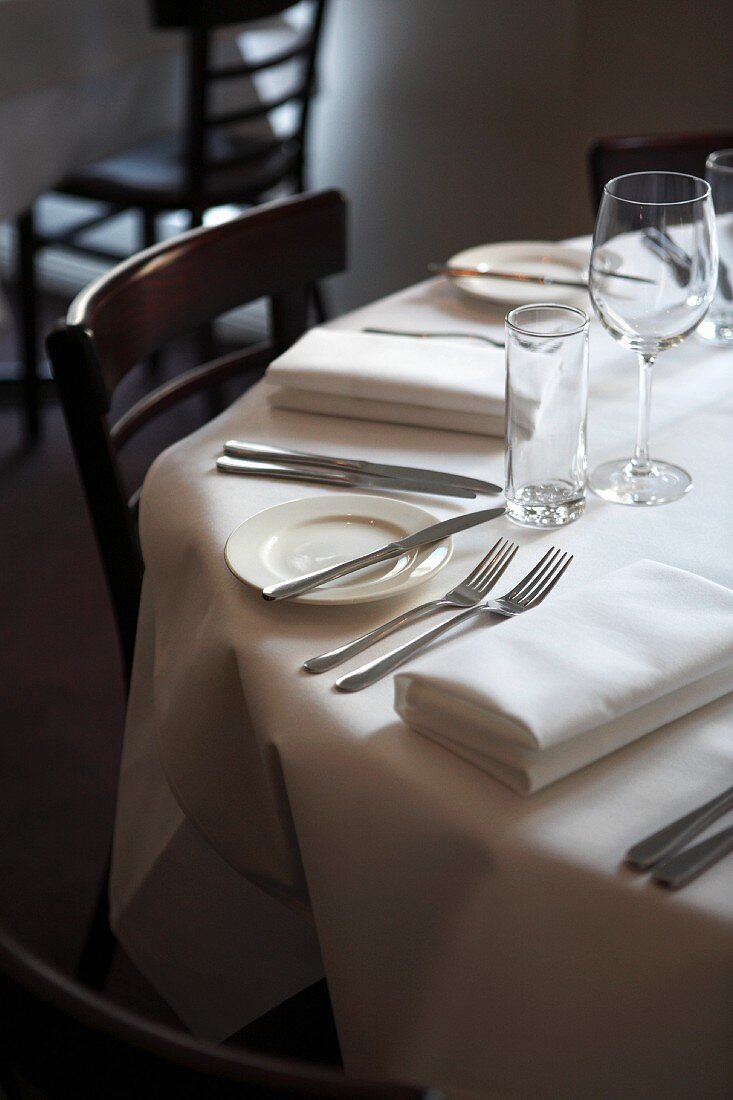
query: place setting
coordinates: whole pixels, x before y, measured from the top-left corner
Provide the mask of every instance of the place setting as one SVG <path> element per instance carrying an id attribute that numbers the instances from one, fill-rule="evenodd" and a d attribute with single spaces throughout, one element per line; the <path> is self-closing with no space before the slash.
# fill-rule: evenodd
<path id="1" fill-rule="evenodd" d="M 212 1095 L 375 1100 L 730 1100 L 733 1089 L 733 575 L 733 131 L 668 127 L 726 109 L 730 62 L 722 3 L 707 20 L 597 5 L 527 12 L 520 5 L 347 3 L 343 0 L 151 0 L 8 0 L 0 5 L 4 33 L 3 288 L 0 292 L 4 437 L 5 754 L 1 770 L 6 906 L 0 917 L 0 981 L 7 1041 L 0 1053 L 0 1098 Z"/>
<path id="2" fill-rule="evenodd" d="M 224 473 L 326 484 L 341 492 L 279 504 L 248 519 L 230 535 L 224 554 L 230 571 L 268 600 L 344 605 L 403 597 L 450 565 L 459 532 L 503 518 L 528 531 L 550 532 L 582 519 L 588 490 L 615 504 L 645 506 L 671 503 L 691 489 L 686 472 L 648 457 L 650 371 L 657 355 L 687 338 L 704 317 L 716 286 L 716 244 L 708 185 L 689 177 L 644 174 L 611 181 L 601 203 L 591 253 L 530 241 L 466 250 L 432 269 L 461 293 L 508 305 L 503 338 L 436 325 L 435 331 L 363 325 L 359 330 L 314 328 L 270 367 L 267 378 L 270 405 L 279 409 L 476 433 L 504 439 L 504 485 L 448 471 L 230 439 L 216 465 Z M 338 693 L 358 693 L 394 673 L 394 709 L 406 725 L 481 768 L 522 795 L 530 795 L 732 690 L 730 636 L 733 607 L 730 591 L 683 570 L 645 559 L 577 588 L 571 580 L 573 555 L 559 545 L 537 551 L 504 534 L 440 595 L 412 604 L 395 616 L 378 615 L 368 631 L 303 660 L 302 670 L 311 675 L 327 674 L 376 646 L 377 656 L 338 675 L 332 685 Z M 620 346 L 636 352 L 642 374 L 635 456 L 586 472 L 590 321 L 585 301 Z M 628 857 L 629 866 L 653 870 L 652 881 L 676 890 L 730 850 L 729 829 L 689 849 L 669 844 L 651 863 Z M 441 520 L 394 493 L 432 494 L 461 501 L 504 493 L 502 504 Z M 578 689 L 556 706 L 557 680 L 569 677 Z M 703 631 L 682 612 L 686 606 L 705 610 Z M 441 620 L 416 634 L 407 628 L 433 615 Z M 386 650 L 383 641 L 404 630 L 408 639 Z M 476 632 L 468 623 L 500 625 L 502 629 Z M 727 812 L 728 800 L 715 799 L 716 811 Z M 426 650 L 414 669 L 401 670 Z"/>

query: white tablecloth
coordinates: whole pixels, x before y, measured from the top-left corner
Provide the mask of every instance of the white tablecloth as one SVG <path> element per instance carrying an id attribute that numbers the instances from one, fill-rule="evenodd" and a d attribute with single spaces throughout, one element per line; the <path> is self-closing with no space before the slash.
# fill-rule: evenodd
<path id="1" fill-rule="evenodd" d="M 725 1097 L 733 1088 L 733 870 L 724 861 L 676 896 L 664 893 L 619 864 L 628 845 L 732 782 L 731 699 L 722 699 L 526 800 L 404 726 L 395 718 L 391 679 L 355 696 L 334 692 L 332 674 L 312 678 L 298 668 L 303 659 L 379 623 L 415 599 L 338 608 L 268 603 L 229 574 L 221 553 L 228 534 L 241 520 L 272 503 L 320 493 L 318 487 L 217 475 L 212 465 L 224 439 L 233 436 L 436 467 L 503 481 L 501 440 L 269 410 L 260 385 L 211 423 L 161 456 L 146 479 L 140 517 L 146 576 L 121 782 L 112 888 L 113 926 L 133 958 L 194 1030 L 220 1038 L 318 973 L 322 953 L 347 1070 L 520 1097 Z M 628 509 L 591 497 L 583 520 L 559 532 L 524 531 L 503 520 L 460 534 L 450 567 L 422 589 L 420 598 L 441 595 L 501 533 L 519 540 L 524 564 L 552 541 L 577 555 L 566 584 L 592 579 L 644 556 L 665 561 L 733 587 L 731 495 L 733 354 L 690 341 L 660 358 L 653 404 L 653 452 L 692 471 L 696 487 L 682 502 L 656 509 Z M 593 323 L 591 338 L 590 464 L 630 452 L 637 397 L 635 361 Z M 503 311 L 461 298 L 432 280 L 336 322 L 433 328 L 499 324 Z M 463 511 L 462 502 L 411 497 L 439 517 Z"/>

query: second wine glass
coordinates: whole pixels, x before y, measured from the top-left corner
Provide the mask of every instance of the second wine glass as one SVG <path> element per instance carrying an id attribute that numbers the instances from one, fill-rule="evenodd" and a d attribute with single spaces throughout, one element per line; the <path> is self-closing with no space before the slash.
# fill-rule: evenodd
<path id="1" fill-rule="evenodd" d="M 640 376 L 640 392 L 636 447 L 632 458 L 608 461 L 593 471 L 588 483 L 597 495 L 619 503 L 635 505 L 657 505 L 677 500 L 692 487 L 690 475 L 679 467 L 649 457 L 649 423 L 653 364 L 660 353 L 682 342 L 699 324 L 710 305 L 717 280 L 717 249 L 710 186 L 698 177 L 666 172 L 646 172 L 617 177 L 606 184 L 596 222 L 590 262 L 589 285 L 590 299 L 603 325 L 622 346 L 637 354 Z"/>

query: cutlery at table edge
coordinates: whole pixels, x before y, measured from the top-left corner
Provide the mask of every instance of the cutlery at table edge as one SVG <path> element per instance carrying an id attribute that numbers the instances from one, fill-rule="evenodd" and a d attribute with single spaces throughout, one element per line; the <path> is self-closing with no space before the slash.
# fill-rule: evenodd
<path id="1" fill-rule="evenodd" d="M 681 888 L 733 851 L 733 827 L 729 827 L 687 849 L 677 853 L 656 866 L 653 871 L 652 880 L 655 884 L 674 890 Z"/>
<path id="2" fill-rule="evenodd" d="M 647 870 L 665 859 L 674 855 L 692 839 L 724 814 L 733 810 L 733 785 L 709 801 L 640 841 L 629 849 L 624 858 L 625 863 L 637 870 Z"/>
<path id="3" fill-rule="evenodd" d="M 339 471 L 303 466 L 291 466 L 279 463 L 268 463 L 261 461 L 250 461 L 229 455 L 222 455 L 217 458 L 217 469 L 228 474 L 265 477 L 336 486 L 423 493 L 469 499 L 476 499 L 476 492 L 459 486 L 414 479 L 361 473 L 348 470 Z"/>
<path id="4" fill-rule="evenodd" d="M 463 475 L 417 467 L 412 467 L 298 451 L 259 443 L 230 439 L 224 445 L 224 455 L 258 461 L 327 468 L 343 472 L 353 471 L 357 473 L 388 477 L 402 477 L 417 481 L 422 480 L 469 489 L 476 493 L 488 495 L 499 495 L 504 492 L 501 487 L 493 483 Z"/>

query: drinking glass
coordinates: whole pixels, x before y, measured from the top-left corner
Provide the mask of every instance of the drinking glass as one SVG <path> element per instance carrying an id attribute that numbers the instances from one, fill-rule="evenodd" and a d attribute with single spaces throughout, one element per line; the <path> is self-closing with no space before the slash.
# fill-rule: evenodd
<path id="1" fill-rule="evenodd" d="M 584 512 L 586 477 L 586 422 L 588 379 L 588 316 L 574 307 L 552 304 L 536 304 L 515 308 L 506 316 L 506 409 L 505 492 L 507 517 L 525 526 L 556 527 L 576 520 Z"/>
<path id="2" fill-rule="evenodd" d="M 717 287 L 710 309 L 698 328 L 697 335 L 707 342 L 720 346 L 733 346 L 733 148 L 712 152 L 706 162 L 705 178 L 710 185 L 715 214 L 715 219 L 719 252 L 719 263 Z"/>
<path id="3" fill-rule="evenodd" d="M 638 354 L 640 389 L 636 447 L 632 458 L 608 461 L 594 470 L 588 482 L 594 493 L 606 499 L 628 505 L 657 505 L 677 500 L 692 487 L 691 476 L 681 468 L 649 457 L 649 424 L 653 366 L 658 355 L 679 343 L 695 330 L 707 311 L 715 290 L 718 258 L 710 185 L 698 177 L 666 172 L 644 172 L 617 177 L 606 184 L 596 222 L 589 270 L 589 290 L 592 304 L 605 328 L 625 348 Z M 676 258 L 685 253 L 684 265 Z"/>

